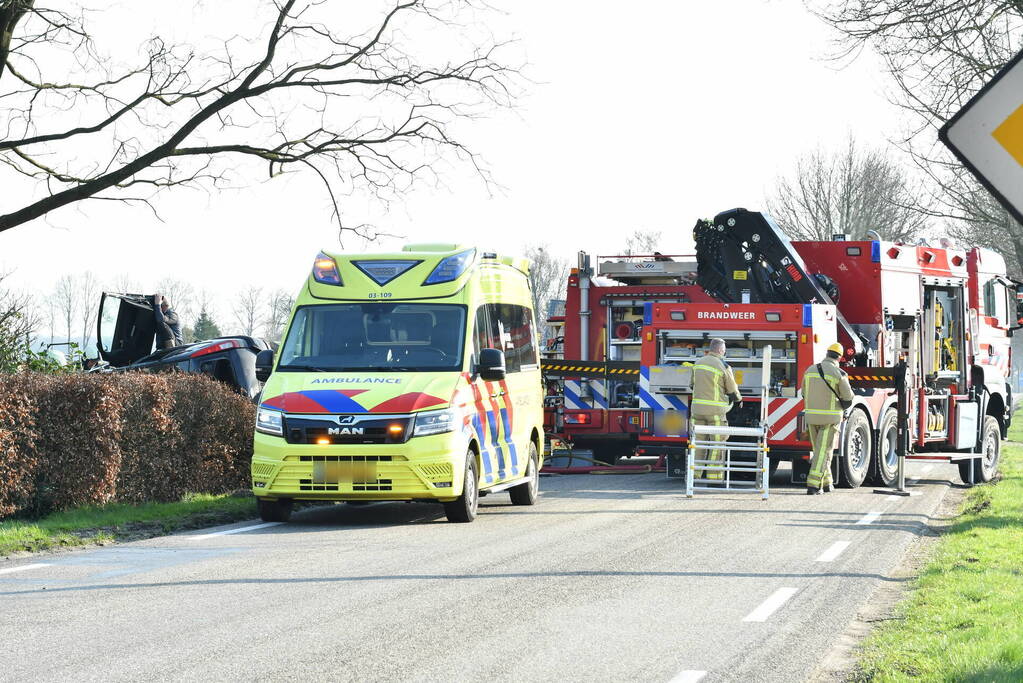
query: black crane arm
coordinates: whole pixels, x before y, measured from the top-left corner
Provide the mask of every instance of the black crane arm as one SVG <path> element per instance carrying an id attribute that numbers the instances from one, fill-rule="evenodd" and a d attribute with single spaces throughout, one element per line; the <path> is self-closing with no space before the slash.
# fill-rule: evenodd
<path id="1" fill-rule="evenodd" d="M 785 234 L 770 217 L 761 213 L 738 208 L 720 213 L 711 221 L 698 221 L 694 229 L 697 257 L 697 283 L 710 295 L 723 302 L 738 303 L 742 301 L 743 290 L 749 290 L 749 303 L 811 303 L 836 304 L 838 288 L 825 276 L 808 274 L 805 264 Z M 855 354 L 859 356 L 864 353 L 865 341 L 836 309 L 837 325 L 853 343 Z"/>

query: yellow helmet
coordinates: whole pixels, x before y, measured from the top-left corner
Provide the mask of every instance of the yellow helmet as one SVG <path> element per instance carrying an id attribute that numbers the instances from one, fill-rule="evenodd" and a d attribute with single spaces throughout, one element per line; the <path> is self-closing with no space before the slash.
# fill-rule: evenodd
<path id="1" fill-rule="evenodd" d="M 832 344 L 827 347 L 827 351 L 836 353 L 841 356 L 844 351 L 843 346 L 838 342 Z"/>

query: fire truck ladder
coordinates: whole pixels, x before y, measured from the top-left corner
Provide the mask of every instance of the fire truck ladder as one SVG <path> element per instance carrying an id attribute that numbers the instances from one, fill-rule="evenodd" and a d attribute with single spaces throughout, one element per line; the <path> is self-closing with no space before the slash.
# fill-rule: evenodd
<path id="1" fill-rule="evenodd" d="M 687 456 L 686 496 L 692 498 L 695 491 L 723 491 L 758 492 L 765 501 L 769 496 L 769 459 L 767 409 L 769 400 L 772 349 L 769 344 L 762 348 L 763 360 L 760 390 L 761 413 L 758 427 L 749 427 L 694 425 L 690 419 Z M 756 457 L 755 466 L 746 462 L 732 463 L 732 452 L 754 452 Z M 706 457 L 696 458 L 697 448 L 704 452 L 717 451 L 724 457 L 715 461 Z M 732 479 L 732 472 L 754 473 L 754 481 Z M 706 475 L 712 472 L 722 473 L 721 479 L 710 479 Z M 697 471 L 702 471 L 704 477 L 696 478 Z M 733 440 L 736 436 L 747 440 Z M 724 441 L 716 440 L 723 435 Z"/>

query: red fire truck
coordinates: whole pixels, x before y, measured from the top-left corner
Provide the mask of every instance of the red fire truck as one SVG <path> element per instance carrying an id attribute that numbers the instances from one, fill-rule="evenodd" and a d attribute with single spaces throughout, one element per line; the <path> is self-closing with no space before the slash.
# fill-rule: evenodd
<path id="1" fill-rule="evenodd" d="M 870 388 L 870 368 L 885 368 L 906 361 L 913 458 L 931 458 L 929 451 L 950 453 L 965 482 L 989 481 L 997 467 L 1000 445 L 1011 423 L 1012 395 L 1007 383 L 1010 360 L 1010 335 L 1017 323 L 1017 284 L 1006 277 L 1004 260 L 994 251 L 978 248 L 966 250 L 875 241 L 789 242 L 774 222 L 763 214 L 736 209 L 696 225 L 698 285 L 718 303 L 648 302 L 644 307 L 640 396 L 648 410 L 641 417 L 643 450 L 677 455 L 686 441 L 683 425 L 686 416 L 685 363 L 702 356 L 711 337 L 722 337 L 728 344 L 727 362 L 732 364 L 743 393 L 759 394 L 759 374 L 745 371 L 763 360 L 757 349 L 772 346 L 772 381 L 767 409 L 772 465 L 779 459 L 794 459 L 796 474 L 810 444 L 798 440 L 801 403 L 797 389 L 803 373 L 836 338 L 846 347 L 845 367 L 854 383 L 856 397 L 841 435 L 837 466 L 839 484 L 854 488 L 868 479 L 887 486 L 897 473 L 896 398 L 891 388 Z M 731 424 L 744 425 L 760 417 L 756 398 L 728 414 Z"/>
<path id="2" fill-rule="evenodd" d="M 694 256 L 638 255 L 598 257 L 599 264 L 595 273 L 588 254 L 580 251 L 578 266 L 572 270 L 568 283 L 564 318 L 558 320 L 560 345 L 545 359 L 543 367 L 549 390 L 546 419 L 548 433 L 573 443 L 574 448 L 591 450 L 595 459 L 612 464 L 618 457 L 632 455 L 638 442 L 642 409 L 651 407 L 643 402 L 640 389 L 640 353 L 644 306 L 650 303 L 714 302 L 695 282 L 697 266 Z M 675 405 L 670 398 L 664 398 L 665 405 Z"/>

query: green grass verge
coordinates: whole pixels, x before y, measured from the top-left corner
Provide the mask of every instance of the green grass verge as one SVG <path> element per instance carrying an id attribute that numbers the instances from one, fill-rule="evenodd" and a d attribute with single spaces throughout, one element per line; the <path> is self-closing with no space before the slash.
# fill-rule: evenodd
<path id="1" fill-rule="evenodd" d="M 226 495 L 192 494 L 178 502 L 164 503 L 148 503 L 136 505 L 118 503 L 101 506 L 89 506 L 56 513 L 34 521 L 12 520 L 0 522 L 0 557 L 21 551 L 36 551 L 65 546 L 76 546 L 100 543 L 116 540 L 134 540 L 151 537 L 183 529 L 196 528 L 251 518 L 256 514 L 254 498 Z"/>
<path id="2" fill-rule="evenodd" d="M 973 488 L 968 494 L 961 514 L 937 542 L 931 557 L 908 598 L 897 609 L 896 618 L 875 630 L 862 646 L 858 681 L 1023 681 L 1023 443 L 1023 424 L 1016 424 L 1009 434 L 1013 442 L 1003 443 L 1000 482 Z"/>

